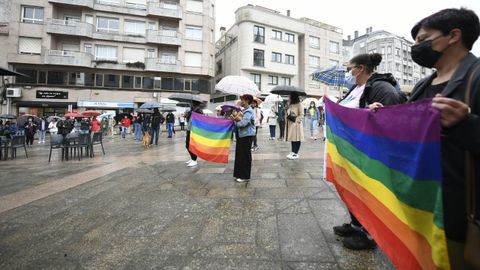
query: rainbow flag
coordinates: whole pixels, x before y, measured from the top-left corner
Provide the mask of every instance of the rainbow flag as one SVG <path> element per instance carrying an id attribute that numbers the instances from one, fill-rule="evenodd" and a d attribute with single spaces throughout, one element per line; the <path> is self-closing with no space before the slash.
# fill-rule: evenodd
<path id="1" fill-rule="evenodd" d="M 228 163 L 228 157 L 232 133 L 234 124 L 232 120 L 228 119 L 209 117 L 193 112 L 192 115 L 192 124 L 190 134 L 189 150 L 199 157 L 207 161 L 222 163 Z"/>
<path id="2" fill-rule="evenodd" d="M 372 236 L 380 247 L 398 269 L 450 269 L 447 251 L 443 219 L 442 196 L 442 182 L 440 136 L 440 113 L 431 107 L 431 99 L 414 103 L 383 108 L 375 113 L 365 110 L 345 108 L 325 98 L 326 111 L 327 145 L 327 179 L 335 184 L 338 192 L 350 210 Z"/>

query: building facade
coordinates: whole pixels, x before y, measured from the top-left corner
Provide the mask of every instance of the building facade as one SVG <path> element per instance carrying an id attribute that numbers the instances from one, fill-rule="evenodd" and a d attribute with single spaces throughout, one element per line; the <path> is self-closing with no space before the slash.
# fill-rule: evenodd
<path id="1" fill-rule="evenodd" d="M 299 86 L 305 89 L 308 95 L 321 96 L 328 87 L 312 80 L 311 74 L 316 70 L 322 67 L 327 67 L 340 64 L 342 57 L 342 29 L 307 18 L 292 18 L 288 10 L 286 16 L 277 11 L 258 6 L 247 5 L 239 8 L 235 13 L 237 22 L 227 31 L 222 31 L 221 36 L 217 42 L 215 58 L 216 68 L 215 78 L 216 82 L 228 75 L 238 75 L 250 78 L 256 83 L 263 95 L 267 95 L 274 86 L 281 85 L 292 85 Z M 217 103 L 222 102 L 222 97 L 218 97 L 211 101 Z"/>
<path id="2" fill-rule="evenodd" d="M 377 71 L 381 73 L 392 73 L 401 86 L 402 90 L 409 92 L 418 81 L 426 76 L 431 74 L 432 70 L 420 66 L 412 61 L 411 54 L 411 48 L 413 42 L 383 30 L 373 31 L 371 27 L 368 27 L 364 35 L 359 36 L 357 31 L 355 31 L 353 40 L 350 35 L 343 42 L 343 50 L 344 62 L 347 63 L 350 59 L 356 55 L 364 53 L 378 53 L 382 54 L 382 61 L 378 67 Z"/>
<path id="3" fill-rule="evenodd" d="M 68 108 L 109 109 L 128 111 L 147 101 L 157 101 L 168 96 L 168 92 L 200 92 L 207 101 L 212 90 L 211 83 L 214 73 L 214 0 L 171 0 L 167 1 L 145 0 L 0 0 L 3 10 L 0 14 L 0 46 L 5 49 L 0 51 L 0 65 L 28 75 L 28 77 L 8 78 L 7 87 L 20 90 L 21 96 L 10 98 L 8 106 L 3 100 L 2 111 L 8 110 L 13 113 L 31 113 L 40 115 L 63 114 Z"/>

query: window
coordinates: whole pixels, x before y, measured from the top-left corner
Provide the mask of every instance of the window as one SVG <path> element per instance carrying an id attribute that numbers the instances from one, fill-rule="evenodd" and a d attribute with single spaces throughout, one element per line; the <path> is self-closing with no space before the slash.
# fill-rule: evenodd
<path id="1" fill-rule="evenodd" d="M 94 24 L 93 21 L 93 15 L 85 15 L 85 22 L 93 25 Z"/>
<path id="2" fill-rule="evenodd" d="M 125 20 L 124 25 L 124 32 L 130 34 L 145 35 L 145 22 L 141 21 L 131 21 Z"/>
<path id="3" fill-rule="evenodd" d="M 310 36 L 309 39 L 310 47 L 313 48 L 319 49 L 320 47 L 320 38 L 312 36 Z"/>
<path id="4" fill-rule="evenodd" d="M 147 49 L 147 58 L 156 58 L 155 49 Z"/>
<path id="5" fill-rule="evenodd" d="M 186 7 L 186 11 L 191 12 L 198 13 L 202 13 L 203 11 L 203 3 L 202 1 L 188 0 L 187 0 Z"/>
<path id="6" fill-rule="evenodd" d="M 254 42 L 263 43 L 265 42 L 265 29 L 264 27 L 256 26 L 255 24 L 254 29 Z"/>
<path id="7" fill-rule="evenodd" d="M 282 77 L 281 79 L 282 85 L 291 85 L 291 78 L 287 77 Z"/>
<path id="8" fill-rule="evenodd" d="M 191 52 L 186 52 L 185 55 L 185 66 L 196 67 L 201 67 L 202 55 L 201 53 Z"/>
<path id="9" fill-rule="evenodd" d="M 285 41 L 293 43 L 295 43 L 295 35 L 290 33 L 285 33 Z"/>
<path id="10" fill-rule="evenodd" d="M 92 44 L 88 43 L 85 43 L 84 46 L 84 52 L 89 54 L 93 54 L 93 51 Z"/>
<path id="11" fill-rule="evenodd" d="M 282 55 L 281 53 L 273 52 L 272 53 L 272 62 L 276 62 L 281 63 L 282 61 Z"/>
<path id="12" fill-rule="evenodd" d="M 317 68 L 321 67 L 320 66 L 320 57 L 316 56 L 311 56 L 310 54 L 309 59 L 309 63 L 310 67 Z"/>
<path id="13" fill-rule="evenodd" d="M 154 77 L 143 77 L 143 88 L 146 89 L 154 89 Z"/>
<path id="14" fill-rule="evenodd" d="M 400 48 L 395 48 L 395 54 L 396 56 L 400 56 Z"/>
<path id="15" fill-rule="evenodd" d="M 211 29 L 211 33 L 210 37 L 211 37 L 210 41 L 211 43 L 215 43 L 214 36 L 214 31 L 215 30 Z"/>
<path id="16" fill-rule="evenodd" d="M 94 86 L 95 74 L 93 73 L 86 73 L 88 72 L 84 73 L 84 86 Z"/>
<path id="17" fill-rule="evenodd" d="M 126 6 L 130 8 L 139 9 L 145 10 L 146 8 L 146 0 L 126 0 L 125 3 Z"/>
<path id="18" fill-rule="evenodd" d="M 382 46 L 380 50 L 380 51 L 383 57 L 384 54 L 385 56 L 385 47 Z"/>
<path id="19" fill-rule="evenodd" d="M 41 54 L 41 44 L 42 40 L 39 38 L 19 37 L 19 53 L 22 54 Z"/>
<path id="20" fill-rule="evenodd" d="M 278 85 L 278 76 L 274 76 L 270 75 L 268 76 L 269 78 L 269 83 L 267 84 L 272 85 Z"/>
<path id="21" fill-rule="evenodd" d="M 117 47 L 113 46 L 97 45 L 96 46 L 95 59 L 98 60 L 105 60 L 116 61 L 117 59 Z"/>
<path id="22" fill-rule="evenodd" d="M 202 28 L 201 26 L 197 26 L 187 25 L 186 28 L 185 33 L 185 37 L 186 39 L 197 40 L 202 40 Z"/>
<path id="23" fill-rule="evenodd" d="M 100 87 L 104 86 L 103 85 L 103 74 L 95 74 L 95 86 Z"/>
<path id="24" fill-rule="evenodd" d="M 122 75 L 122 86 L 120 87 L 125 88 L 133 88 L 134 77 L 129 75 Z"/>
<path id="25" fill-rule="evenodd" d="M 282 32 L 277 30 L 272 30 L 272 38 L 278 40 L 282 40 Z"/>
<path id="26" fill-rule="evenodd" d="M 48 79 L 48 84 L 61 85 L 62 85 L 66 84 L 67 74 L 67 72 L 55 71 L 49 71 L 48 74 L 47 81 Z"/>
<path id="27" fill-rule="evenodd" d="M 285 63 L 288 64 L 292 64 L 293 66 L 294 62 L 294 57 L 295 56 L 286 54 L 285 57 Z"/>
<path id="28" fill-rule="evenodd" d="M 26 6 L 22 6 L 22 15 L 21 13 L 22 18 L 22 22 L 27 23 L 31 23 L 42 24 L 43 22 L 44 12 L 43 7 Z"/>
<path id="29" fill-rule="evenodd" d="M 338 54 L 339 52 L 339 44 L 338 42 L 330 41 L 330 53 L 334 53 Z"/>
<path id="30" fill-rule="evenodd" d="M 35 69 L 29 69 L 17 68 L 16 71 L 24 74 L 30 76 L 28 77 L 23 77 L 23 76 L 15 78 L 16 83 L 34 83 L 36 82 L 37 72 Z"/>
<path id="31" fill-rule="evenodd" d="M 145 60 L 145 49 L 131 48 L 124 47 L 123 50 L 123 62 L 125 63 L 132 62 L 130 63 L 138 62 L 142 62 L 142 64 Z"/>
<path id="32" fill-rule="evenodd" d="M 156 22 L 148 22 L 148 29 L 151 30 L 155 30 L 157 29 L 157 25 Z"/>
<path id="33" fill-rule="evenodd" d="M 119 19 L 115 18 L 97 17 L 97 31 L 108 32 L 118 32 L 119 30 Z"/>
<path id="34" fill-rule="evenodd" d="M 392 48 L 393 47 L 389 46 L 387 48 L 387 54 L 391 54 L 392 52 Z"/>
<path id="35" fill-rule="evenodd" d="M 329 62 L 329 67 L 339 67 L 339 62 L 338 60 L 334 60 L 330 59 Z"/>
<path id="36" fill-rule="evenodd" d="M 161 85 L 161 89 L 169 90 L 173 90 L 174 88 L 174 79 L 172 78 L 163 78 L 162 81 Z"/>
<path id="37" fill-rule="evenodd" d="M 191 91 L 191 80 L 187 80 L 187 78 L 184 83 L 185 83 L 185 90 L 187 91 Z"/>
<path id="38" fill-rule="evenodd" d="M 175 65 L 177 60 L 177 58 L 175 54 L 169 53 L 162 53 L 160 57 L 160 63 L 165 64 L 170 64 Z M 198 60 L 201 61 L 201 60 L 202 59 Z M 198 61 L 197 59 L 196 61 Z M 200 56 L 201 58 L 201 55 Z"/>
<path id="39" fill-rule="evenodd" d="M 38 74 L 38 83 L 41 84 L 46 84 L 47 82 L 47 72 L 45 71 L 39 71 Z"/>
<path id="40" fill-rule="evenodd" d="M 140 76 L 135 76 L 135 83 L 134 87 L 138 89 L 142 88 L 142 77 Z"/>
<path id="41" fill-rule="evenodd" d="M 261 74 L 253 74 L 252 72 L 251 77 L 252 75 L 252 81 L 256 84 L 259 89 L 261 89 Z"/>
<path id="42" fill-rule="evenodd" d="M 162 79 L 161 77 L 154 77 L 154 89 L 161 89 L 162 87 L 162 83 L 167 79 L 165 78 Z"/>
<path id="43" fill-rule="evenodd" d="M 254 66 L 257 66 L 264 67 L 264 51 L 262 50 L 254 49 L 254 57 L 253 62 L 254 60 Z"/>
<path id="44" fill-rule="evenodd" d="M 69 75 L 68 82 L 69 85 L 74 85 L 76 84 L 77 74 L 77 73 L 73 72 L 72 71 Z M 80 74 L 78 73 L 79 78 L 80 76 Z"/>

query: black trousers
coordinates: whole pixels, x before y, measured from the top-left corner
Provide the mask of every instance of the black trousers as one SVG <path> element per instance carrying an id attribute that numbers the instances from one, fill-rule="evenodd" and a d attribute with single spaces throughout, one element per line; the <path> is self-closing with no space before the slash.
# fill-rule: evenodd
<path id="1" fill-rule="evenodd" d="M 191 160 L 197 161 L 195 160 L 197 160 L 197 156 L 191 152 L 190 153 L 189 146 L 190 136 L 190 132 L 191 131 L 187 130 L 186 135 L 186 143 L 185 141 L 187 151 L 188 151 L 191 158 Z"/>
<path id="2" fill-rule="evenodd" d="M 251 174 L 252 158 L 251 148 L 253 136 L 249 136 L 241 138 L 237 136 L 235 152 L 234 172 L 233 176 L 236 178 L 246 179 L 250 179 Z"/>
<path id="3" fill-rule="evenodd" d="M 28 134 L 24 135 L 26 136 L 26 145 L 32 145 L 34 140 L 34 134 Z"/>
<path id="4" fill-rule="evenodd" d="M 298 154 L 301 144 L 301 141 L 292 141 L 291 144 L 292 152 L 295 152 L 293 153 Z"/>
<path id="5" fill-rule="evenodd" d="M 285 128 L 285 121 L 280 121 L 279 124 L 280 134 L 280 138 L 284 138 Z"/>
<path id="6" fill-rule="evenodd" d="M 258 146 L 257 143 L 257 137 L 258 131 L 258 127 L 255 127 L 255 136 L 253 138 L 253 143 L 252 147 Z"/>

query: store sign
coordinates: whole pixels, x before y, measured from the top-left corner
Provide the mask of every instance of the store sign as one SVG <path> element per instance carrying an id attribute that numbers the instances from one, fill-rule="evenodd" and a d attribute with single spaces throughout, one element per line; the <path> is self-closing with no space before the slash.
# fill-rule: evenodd
<path id="1" fill-rule="evenodd" d="M 37 90 L 36 93 L 36 98 L 49 99 L 68 99 L 68 92 L 62 91 L 57 91 L 41 90 Z"/>
<path id="2" fill-rule="evenodd" d="M 115 102 L 95 101 L 84 101 L 80 100 L 76 103 L 78 107 L 86 107 L 105 108 L 134 108 L 134 103 L 132 102 Z"/>

